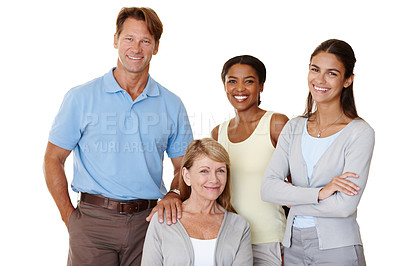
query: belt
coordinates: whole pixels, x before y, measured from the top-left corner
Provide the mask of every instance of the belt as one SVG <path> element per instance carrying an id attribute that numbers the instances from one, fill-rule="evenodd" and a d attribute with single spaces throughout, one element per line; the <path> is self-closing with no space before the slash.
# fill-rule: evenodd
<path id="1" fill-rule="evenodd" d="M 128 214 L 140 212 L 156 206 L 157 204 L 157 200 L 147 200 L 143 199 L 131 200 L 118 200 L 105 197 L 98 195 L 85 193 L 81 193 L 80 201 L 112 210 L 116 210 L 120 214 Z"/>

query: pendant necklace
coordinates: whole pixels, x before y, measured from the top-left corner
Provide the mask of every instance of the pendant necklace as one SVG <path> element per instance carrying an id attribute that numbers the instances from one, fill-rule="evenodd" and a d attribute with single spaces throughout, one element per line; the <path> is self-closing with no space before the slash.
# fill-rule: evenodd
<path id="1" fill-rule="evenodd" d="M 322 133 L 331 126 L 338 122 L 340 118 L 341 119 L 344 114 L 343 112 L 334 122 L 330 124 L 326 127 L 324 129 L 320 130 L 318 119 L 318 112 L 317 114 L 316 120 L 317 124 L 318 130 L 317 138 L 320 138 Z"/>

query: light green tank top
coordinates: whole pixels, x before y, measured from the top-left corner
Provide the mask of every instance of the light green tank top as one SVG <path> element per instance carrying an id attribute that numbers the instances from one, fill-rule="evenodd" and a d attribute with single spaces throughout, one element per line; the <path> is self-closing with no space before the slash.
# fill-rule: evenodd
<path id="1" fill-rule="evenodd" d="M 222 123 L 219 127 L 218 141 L 223 145 L 230 155 L 231 167 L 232 189 L 232 203 L 238 213 L 248 221 L 250 225 L 253 244 L 257 244 L 275 242 L 282 242 L 286 223 L 284 212 L 281 206 L 261 201 L 260 188 L 266 168 L 275 149 L 271 143 L 270 134 L 270 122 L 273 112 L 268 111 L 260 120 L 253 133 L 245 140 L 239 143 L 232 143 L 228 137 L 228 128 L 229 120 Z"/>

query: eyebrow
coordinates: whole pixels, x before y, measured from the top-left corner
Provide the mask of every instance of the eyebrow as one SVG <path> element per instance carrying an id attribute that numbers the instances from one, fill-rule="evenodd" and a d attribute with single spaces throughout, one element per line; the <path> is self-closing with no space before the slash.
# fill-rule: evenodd
<path id="1" fill-rule="evenodd" d="M 199 166 L 199 168 L 206 168 L 211 169 L 211 167 L 206 165 L 202 165 L 204 166 Z M 227 168 L 224 164 L 224 166 L 219 167 L 216 169 L 221 169 L 222 168 L 226 169 Z"/>
<path id="2" fill-rule="evenodd" d="M 123 36 L 125 37 L 134 37 L 138 35 L 128 33 Z M 147 36 L 142 36 L 144 35 L 140 36 L 139 37 L 139 38 L 151 40 L 151 37 Z"/>
<path id="3" fill-rule="evenodd" d="M 337 69 L 333 68 L 329 68 L 331 69 L 328 69 L 328 71 L 334 71 L 340 73 L 342 73 Z M 314 67 L 320 69 L 320 67 L 314 64 L 310 64 L 310 67 Z"/>
<path id="4" fill-rule="evenodd" d="M 256 79 L 256 77 L 249 75 L 251 76 L 246 76 L 245 79 L 250 78 Z M 238 77 L 234 76 L 229 76 L 226 78 L 230 79 L 228 78 L 238 79 Z"/>

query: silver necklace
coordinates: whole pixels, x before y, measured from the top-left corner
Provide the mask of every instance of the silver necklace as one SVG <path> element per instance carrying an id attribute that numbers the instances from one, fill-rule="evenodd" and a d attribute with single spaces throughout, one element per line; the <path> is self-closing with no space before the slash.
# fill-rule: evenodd
<path id="1" fill-rule="evenodd" d="M 340 117 L 341 119 L 344 114 L 343 112 L 334 122 L 330 124 L 326 127 L 324 129 L 320 130 L 318 119 L 318 112 L 317 115 L 316 119 L 318 130 L 317 138 L 320 138 L 322 133 L 331 126 L 338 122 L 339 121 Z"/>

